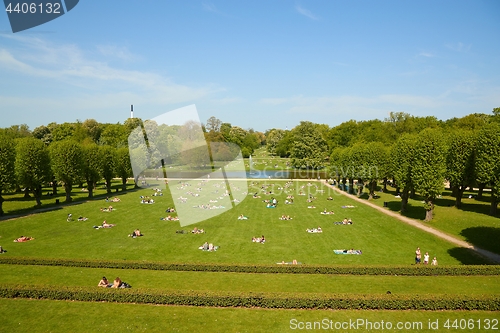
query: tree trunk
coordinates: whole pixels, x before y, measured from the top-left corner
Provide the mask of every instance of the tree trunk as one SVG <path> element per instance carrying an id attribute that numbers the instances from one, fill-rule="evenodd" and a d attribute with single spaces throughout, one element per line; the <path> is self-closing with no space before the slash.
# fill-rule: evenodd
<path id="1" fill-rule="evenodd" d="M 497 191 L 495 191 L 495 187 L 493 185 L 491 192 L 491 202 L 490 211 L 490 215 L 495 216 L 497 215 L 497 210 L 498 202 Z"/>
<path id="2" fill-rule="evenodd" d="M 383 180 L 383 191 L 384 193 L 387 192 L 387 181 L 388 181 L 387 177 L 384 177 Z"/>
<path id="3" fill-rule="evenodd" d="M 358 179 L 357 186 L 357 196 L 360 197 L 362 193 L 363 189 L 363 183 L 361 179 Z"/>
<path id="4" fill-rule="evenodd" d="M 54 196 L 57 195 L 57 181 L 58 180 L 54 179 L 52 181 L 52 191 Z"/>
<path id="5" fill-rule="evenodd" d="M 406 213 L 407 209 L 408 201 L 408 196 L 409 190 L 407 189 L 403 189 L 403 191 L 401 194 L 401 200 L 402 198 L 401 207 L 401 214 L 402 214 Z"/>
<path id="6" fill-rule="evenodd" d="M 415 194 L 415 190 L 413 187 L 410 192 L 410 198 L 414 199 L 412 198 L 414 198 L 416 193 Z"/>
<path id="7" fill-rule="evenodd" d="M 123 177 L 122 180 L 122 191 L 126 191 L 127 178 L 125 177 Z"/>
<path id="8" fill-rule="evenodd" d="M 1 194 L 1 190 L 0 193 L 0 216 L 3 216 L 4 214 L 3 207 L 3 203 L 5 200 Z"/>
<path id="9" fill-rule="evenodd" d="M 65 201 L 67 202 L 71 202 L 72 200 L 71 196 L 72 184 L 70 183 L 66 183 L 65 181 L 64 185 L 66 197 Z"/>
<path id="10" fill-rule="evenodd" d="M 32 197 L 30 195 L 30 190 L 27 186 L 24 191 L 24 198 L 28 198 Z"/>
<path id="11" fill-rule="evenodd" d="M 479 184 L 479 189 L 477 197 L 477 199 L 481 199 L 482 197 L 483 191 L 486 184 L 482 183 Z"/>
<path id="12" fill-rule="evenodd" d="M 33 190 L 34 197 L 36 201 L 36 206 L 41 206 L 42 202 L 41 204 L 42 189 L 41 185 L 38 185 L 34 187 Z"/>
<path id="13" fill-rule="evenodd" d="M 88 192 L 88 198 L 93 198 L 93 193 L 95 185 L 95 182 L 87 180 Z"/>
<path id="14" fill-rule="evenodd" d="M 456 191 L 456 198 L 455 207 L 457 208 L 461 208 L 462 204 L 462 200 L 463 194 L 466 188 L 466 186 L 456 186 L 457 190 Z"/>
<path id="15" fill-rule="evenodd" d="M 106 190 L 109 195 L 111 192 L 111 179 L 106 179 Z"/>
<path id="16" fill-rule="evenodd" d="M 355 193 L 354 192 L 354 179 L 350 178 L 349 181 L 349 189 L 348 193 L 351 194 Z"/>
<path id="17" fill-rule="evenodd" d="M 432 200 L 433 199 L 426 199 L 425 202 L 427 207 L 426 210 L 426 214 L 425 221 L 431 221 L 433 218 L 433 214 L 434 204 Z"/>
<path id="18" fill-rule="evenodd" d="M 459 186 L 454 185 L 450 184 L 451 190 L 451 195 L 452 197 L 456 197 L 458 196 Z"/>

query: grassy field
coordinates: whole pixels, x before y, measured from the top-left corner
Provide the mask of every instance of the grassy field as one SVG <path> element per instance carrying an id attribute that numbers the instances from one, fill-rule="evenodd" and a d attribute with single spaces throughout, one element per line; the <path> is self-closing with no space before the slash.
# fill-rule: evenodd
<path id="1" fill-rule="evenodd" d="M 484 191 L 482 199 L 469 198 L 469 195 L 476 196 L 476 192 L 465 192 L 462 201 L 462 207 L 458 209 L 454 207 L 455 199 L 449 190 L 445 190 L 440 198 L 436 199 L 434 219 L 429 222 L 424 222 L 425 214 L 423 202 L 423 198 L 417 195 L 413 199 L 409 199 L 408 211 L 405 216 L 418 220 L 436 229 L 440 230 L 495 253 L 500 254 L 500 214 L 496 216 L 489 215 L 490 201 L 490 192 Z M 401 206 L 401 199 L 395 197 L 396 193 L 394 188 L 389 187 L 386 193 L 378 192 L 379 197 L 371 201 L 379 206 L 383 206 L 384 201 L 388 203 L 388 209 L 395 211 L 399 211 Z M 362 198 L 368 198 L 367 194 L 363 193 Z"/>
<path id="2" fill-rule="evenodd" d="M 199 204 L 199 199 L 188 195 L 196 185 L 186 187 L 177 181 L 168 184 L 176 195 L 172 198 L 168 189 L 163 189 L 163 196 L 152 197 L 156 202 L 150 205 L 140 203 L 141 196 L 153 196 L 152 188 L 113 192 L 122 201 L 114 203 L 106 202 L 104 191 L 100 190 L 98 198 L 88 201 L 85 193 L 75 189 L 76 204 L 71 205 L 53 205 L 54 197 L 47 198 L 44 204 L 51 203 L 51 211 L 0 221 L 0 243 L 7 252 L 2 257 L 52 258 L 199 263 L 252 264 L 274 264 L 295 259 L 304 264 L 333 265 L 412 265 L 415 248 L 419 246 L 425 252 L 438 257 L 439 265 L 483 264 L 488 262 L 469 250 L 461 248 L 414 228 L 343 196 L 317 182 L 297 181 L 288 185 L 283 181 L 263 180 L 239 185 L 239 192 L 232 195 L 246 198 L 233 209 L 214 216 L 219 211 L 193 208 L 193 203 Z M 0 299 L 0 331 L 63 332 L 70 330 L 75 332 L 170 331 L 193 332 L 201 329 L 222 332 L 282 332 L 300 329 L 301 325 L 318 321 L 322 324 L 361 320 L 397 323 L 422 323 L 418 331 L 437 331 L 429 328 L 429 322 L 438 322 L 440 332 L 447 320 L 472 320 L 476 328 L 490 320 L 499 318 L 498 313 L 478 311 L 365 311 L 291 310 L 173 306 L 20 299 Z M 17 286 L 87 287 L 96 285 L 103 274 L 111 279 L 118 276 L 132 285 L 134 290 L 220 292 L 289 293 L 347 295 L 383 295 L 389 291 L 396 295 L 500 295 L 498 276 L 373 276 L 225 273 L 135 270 L 98 268 L 37 266 L 1 264 L 0 287 Z M 184 205 L 184 212 L 206 215 L 208 219 L 183 227 L 177 222 L 159 220 L 167 215 L 165 208 Z M 33 202 L 22 200 L 19 194 L 5 197 L 4 209 L 11 214 L 25 213 Z M 199 187 L 215 201 L 221 194 L 222 182 L 212 179 Z M 491 218 L 484 214 L 471 212 L 476 219 L 474 226 L 495 226 L 494 222 L 476 222 Z M 363 255 L 335 255 L 333 249 L 362 249 Z M 221 247 L 215 252 L 203 252 L 197 248 L 205 242 L 210 242 Z M 206 234 L 177 234 L 178 229 L 189 231 L 195 227 L 206 229 Z M 93 229 L 104 220 L 117 225 L 109 229 Z M 14 239 L 22 235 L 36 238 L 25 243 L 13 243 Z M 273 197 L 279 201 L 277 208 L 267 208 L 265 201 Z M 133 239 L 127 236 L 138 227 L 145 236 Z M 265 235 L 266 244 L 253 243 L 250 238 Z M 183 204 L 177 200 L 180 187 L 188 201 Z M 335 225 L 344 218 L 352 218 L 353 225 Z M 306 228 L 323 228 L 323 233 L 310 234 Z M 387 193 L 374 202 L 390 201 L 391 194 Z M 295 197 L 293 205 L 285 205 L 284 200 L 291 195 Z M 363 326 L 355 330 L 351 328 L 338 331 L 371 331 Z M 84 223 L 74 220 L 81 215 L 89 218 Z M 438 206 L 436 218 L 445 218 L 447 213 L 441 213 Z M 99 209 L 114 206 L 113 212 L 103 212 Z M 324 209 L 336 213 L 332 215 L 319 214 Z M 290 215 L 293 220 L 280 220 L 281 215 Z M 248 216 L 248 220 L 237 220 L 240 214 Z M 69 213 L 75 218 L 70 222 L 66 220 Z M 341 208 L 350 204 L 355 208 Z M 252 198 L 256 192 L 261 198 Z"/>
<path id="3" fill-rule="evenodd" d="M 12 332 L 76 332 L 197 332 L 201 329 L 214 332 L 285 332 L 305 330 L 307 323 L 321 322 L 326 330 L 345 332 L 366 332 L 382 330 L 369 330 L 367 325 L 381 325 L 382 320 L 386 328 L 389 321 L 395 331 L 399 322 L 408 331 L 428 332 L 445 331 L 446 322 L 451 325 L 456 319 L 458 326 L 463 319 L 474 324 L 475 329 L 463 331 L 471 332 L 483 331 L 486 324 L 491 328 L 498 320 L 498 313 L 482 311 L 442 311 L 438 312 L 422 311 L 370 311 L 354 310 L 340 311 L 318 310 L 283 310 L 163 306 L 128 304 L 75 302 L 15 299 L 0 299 L 2 327 Z M 349 321 L 361 324 L 350 329 L 335 329 L 335 325 L 341 325 Z M 439 329 L 429 329 L 430 322 Z"/>
<path id="4" fill-rule="evenodd" d="M 181 228 L 178 222 L 159 220 L 167 215 L 166 208 L 174 206 L 174 202 L 166 190 L 164 196 L 154 197 L 157 202 L 151 205 L 140 204 L 140 196 L 152 195 L 152 189 L 142 189 L 119 196 L 122 201 L 112 204 L 115 209 L 111 212 L 101 212 L 100 208 L 110 206 L 109 202 L 99 199 L 83 204 L 59 207 L 59 209 L 0 223 L 0 242 L 8 252 L 4 255 L 30 257 L 144 260 L 178 262 L 204 262 L 272 264 L 283 261 L 289 262 L 295 259 L 306 264 L 357 264 L 366 265 L 389 264 L 411 264 L 416 246 L 436 257 L 441 265 L 480 263 L 486 263 L 469 251 L 457 249 L 454 245 L 414 228 L 363 205 L 358 205 L 353 208 L 341 208 L 353 204 L 351 200 L 318 183 L 296 182 L 285 190 L 284 182 L 262 181 L 249 186 L 248 193 L 259 193 L 260 197 L 255 199 L 250 195 L 233 209 L 196 224 Z M 334 249 L 358 249 L 363 251 L 363 255 L 334 255 Z M 221 247 L 217 252 L 203 252 L 198 249 L 205 241 Z M 189 231 L 194 227 L 205 229 L 206 234 L 176 234 L 177 229 Z M 84 222 L 67 222 L 66 217 L 70 213 L 75 217 L 82 215 L 89 219 Z M 95 230 L 93 226 L 101 224 L 103 220 L 117 225 L 113 228 Z M 279 202 L 277 208 L 266 208 L 264 201 L 276 197 Z M 30 236 L 36 239 L 26 243 L 12 243 L 14 239 L 21 236 Z M 204 187 L 204 191 L 212 191 L 221 182 L 212 180 Z M 134 239 L 127 237 L 137 227 L 145 236 Z M 350 225 L 335 225 L 334 222 L 350 217 L 354 223 Z M 266 244 L 252 243 L 251 238 L 265 235 Z M 193 208 L 187 212 L 210 214 L 216 211 Z M 289 194 L 295 196 L 294 204 L 285 206 L 284 201 Z M 324 231 L 320 234 L 307 233 L 306 229 L 319 227 Z M 335 212 L 332 216 L 319 214 L 324 209 Z M 284 221 L 279 219 L 283 215 L 290 215 L 293 219 Z M 237 220 L 240 214 L 248 216 L 248 220 Z M 316 198 L 307 203 L 308 194 Z M 183 205 L 190 205 L 190 199 Z M 334 200 L 326 200 L 331 195 Z M 306 208 L 313 205 L 317 208 Z"/>

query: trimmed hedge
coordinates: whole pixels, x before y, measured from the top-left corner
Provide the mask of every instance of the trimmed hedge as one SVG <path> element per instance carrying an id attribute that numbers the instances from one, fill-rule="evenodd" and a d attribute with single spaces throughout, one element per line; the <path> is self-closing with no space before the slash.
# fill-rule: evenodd
<path id="1" fill-rule="evenodd" d="M 186 292 L 161 292 L 134 290 L 112 289 L 95 290 L 97 288 L 66 288 L 40 287 L 16 286 L 12 287 L 0 287 L 0 298 L 20 298 L 101 302 L 133 303 L 194 306 L 221 307 L 242 307 L 249 308 L 253 307 L 279 309 L 358 309 L 381 310 L 471 310 L 500 311 L 500 296 L 451 296 L 447 297 L 419 296 L 399 296 L 391 295 L 369 296 L 313 294 L 252 293 Z"/>
<path id="2" fill-rule="evenodd" d="M 434 275 L 445 276 L 465 276 L 474 275 L 479 276 L 496 275 L 500 275 L 500 265 L 478 265 L 456 266 L 418 266 L 414 265 L 404 266 L 327 266 L 305 265 L 246 265 L 191 263 L 173 263 L 151 262 L 127 261 L 110 261 L 63 259 L 29 258 L 3 257 L 0 260 L 0 264 L 32 265 L 55 266 L 78 267 L 94 268 L 127 269 L 162 270 L 181 271 L 218 272 L 253 273 L 302 274 L 331 274 L 354 275 L 390 275 L 413 276 L 430 276 Z"/>

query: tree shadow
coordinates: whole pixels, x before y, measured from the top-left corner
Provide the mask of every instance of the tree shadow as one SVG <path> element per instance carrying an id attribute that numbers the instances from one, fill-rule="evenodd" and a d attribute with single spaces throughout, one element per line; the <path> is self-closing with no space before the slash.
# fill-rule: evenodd
<path id="1" fill-rule="evenodd" d="M 492 262 L 480 255 L 476 252 L 471 249 L 459 247 L 455 247 L 448 250 L 448 254 L 458 260 L 465 265 L 495 265 Z"/>
<path id="2" fill-rule="evenodd" d="M 500 228 L 481 226 L 476 227 L 472 227 L 464 229 L 460 232 L 460 235 L 464 236 L 467 242 L 471 243 L 481 248 L 495 253 L 500 254 Z"/>

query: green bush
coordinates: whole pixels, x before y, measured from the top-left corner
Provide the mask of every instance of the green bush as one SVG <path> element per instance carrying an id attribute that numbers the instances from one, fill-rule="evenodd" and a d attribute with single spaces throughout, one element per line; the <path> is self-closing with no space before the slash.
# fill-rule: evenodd
<path id="1" fill-rule="evenodd" d="M 162 292 L 134 290 L 85 288 L 67 288 L 14 286 L 0 288 L 0 298 L 20 298 L 101 302 L 131 303 L 220 307 L 233 307 L 285 309 L 347 309 L 392 310 L 473 310 L 500 311 L 500 296 L 463 296 L 457 295 L 445 297 L 421 296 L 408 296 L 386 295 L 372 296 L 313 294 L 254 293 L 204 292 Z"/>

